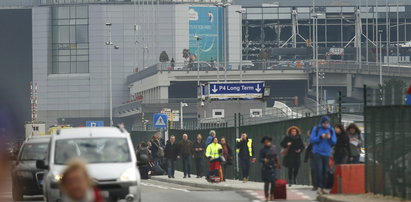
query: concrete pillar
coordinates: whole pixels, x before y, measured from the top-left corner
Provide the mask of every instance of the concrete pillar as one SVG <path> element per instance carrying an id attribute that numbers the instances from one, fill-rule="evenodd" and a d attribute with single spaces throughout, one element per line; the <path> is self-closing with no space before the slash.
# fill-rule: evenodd
<path id="1" fill-rule="evenodd" d="M 352 78 L 352 74 L 347 74 L 346 77 L 347 84 L 346 86 L 347 90 L 346 95 L 347 93 L 347 97 L 352 97 L 352 87 L 353 83 Z"/>
<path id="2" fill-rule="evenodd" d="M 161 86 L 159 87 L 160 95 L 160 99 L 164 99 L 165 100 L 169 98 L 168 91 L 168 86 Z"/>

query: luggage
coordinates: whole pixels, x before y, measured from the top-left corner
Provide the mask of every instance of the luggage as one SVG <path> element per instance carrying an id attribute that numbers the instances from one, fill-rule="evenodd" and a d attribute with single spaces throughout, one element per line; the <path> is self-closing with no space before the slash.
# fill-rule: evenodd
<path id="1" fill-rule="evenodd" d="M 155 163 L 150 163 L 151 169 L 151 175 L 164 175 L 167 173 L 158 165 L 153 164 Z"/>
<path id="2" fill-rule="evenodd" d="M 286 184 L 287 184 L 286 180 L 281 179 L 277 179 L 279 180 L 276 180 L 275 185 L 275 189 L 274 193 L 275 199 L 287 199 Z"/>
<path id="3" fill-rule="evenodd" d="M 221 181 L 221 180 L 220 176 L 216 176 L 212 175 L 213 176 L 209 176 L 209 182 L 214 183 L 220 183 Z"/>

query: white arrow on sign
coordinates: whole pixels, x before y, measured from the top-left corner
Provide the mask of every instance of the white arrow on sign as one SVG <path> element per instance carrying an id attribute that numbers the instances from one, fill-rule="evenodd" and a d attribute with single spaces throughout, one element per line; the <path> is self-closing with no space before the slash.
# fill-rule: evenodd
<path id="1" fill-rule="evenodd" d="M 216 86 L 215 84 L 212 90 L 215 94 L 218 90 L 216 87 Z"/>
<path id="2" fill-rule="evenodd" d="M 255 89 L 258 93 L 259 92 L 262 90 L 259 86 L 259 84 L 257 84 L 257 88 Z"/>

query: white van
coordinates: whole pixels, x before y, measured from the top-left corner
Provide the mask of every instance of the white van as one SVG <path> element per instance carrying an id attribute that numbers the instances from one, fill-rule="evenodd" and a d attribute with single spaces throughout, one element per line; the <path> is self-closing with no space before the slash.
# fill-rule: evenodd
<path id="1" fill-rule="evenodd" d="M 100 189 L 103 196 L 109 201 L 116 201 L 120 200 L 133 201 L 141 201 L 140 174 L 137 167 L 137 161 L 129 133 L 121 129 L 110 127 L 91 127 L 87 128 L 76 128 L 62 129 L 55 135 L 51 137 L 49 151 L 49 155 L 46 160 L 40 160 L 36 162 L 37 168 L 47 170 L 47 173 L 44 178 L 43 187 L 45 201 L 50 202 L 61 201 L 62 197 L 58 184 L 62 173 L 66 167 L 67 161 L 75 157 L 83 158 L 88 162 L 87 167 L 88 171 L 96 186 Z"/>

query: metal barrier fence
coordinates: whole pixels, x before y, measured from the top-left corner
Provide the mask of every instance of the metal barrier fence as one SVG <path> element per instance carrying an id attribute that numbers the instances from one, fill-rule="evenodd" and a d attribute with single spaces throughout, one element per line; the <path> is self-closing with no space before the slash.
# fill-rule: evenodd
<path id="1" fill-rule="evenodd" d="M 411 199 L 411 106 L 375 106 L 365 108 L 365 117 L 366 165 L 366 191 L 374 193 L 399 197 L 406 199 Z"/>
<path id="2" fill-rule="evenodd" d="M 254 152 L 255 156 L 258 157 L 259 151 L 262 147 L 260 141 L 263 136 L 269 136 L 273 138 L 273 142 L 277 147 L 279 153 L 280 149 L 279 145 L 285 135 L 287 128 L 293 125 L 300 127 L 302 131 L 302 138 L 306 146 L 307 146 L 309 142 L 307 132 L 312 129 L 312 127 L 318 124 L 321 116 L 314 116 L 316 117 L 311 117 L 275 122 L 252 125 L 242 126 L 238 124 L 234 127 L 212 128 L 216 131 L 218 139 L 225 136 L 234 153 L 235 151 L 235 141 L 241 132 L 245 132 L 248 133 L 249 137 L 253 139 L 255 151 Z M 182 134 L 186 133 L 193 142 L 198 134 L 202 134 L 204 139 L 207 138 L 210 129 L 205 129 L 201 130 L 170 130 L 168 135 L 175 135 L 178 142 L 181 138 Z M 301 158 L 301 165 L 299 174 L 297 180 L 297 184 L 304 184 L 308 185 L 311 184 L 309 166 L 309 164 L 303 162 L 303 157 L 306 151 L 303 151 Z M 257 162 L 252 165 L 250 171 L 250 180 L 255 181 L 261 181 L 261 163 Z M 228 166 L 226 175 L 227 179 L 239 179 L 240 174 L 236 168 L 236 163 L 234 159 L 233 165 Z M 286 179 L 286 168 L 282 167 L 277 174 L 278 178 Z M 338 122 L 338 114 L 329 114 L 333 123 Z M 203 171 L 205 175 L 208 170 L 208 164 L 204 158 L 203 167 Z M 195 173 L 194 161 L 191 162 L 191 173 Z M 177 164 L 177 169 L 181 170 L 182 166 L 180 161 Z M 280 160 L 282 163 L 282 156 Z"/>

